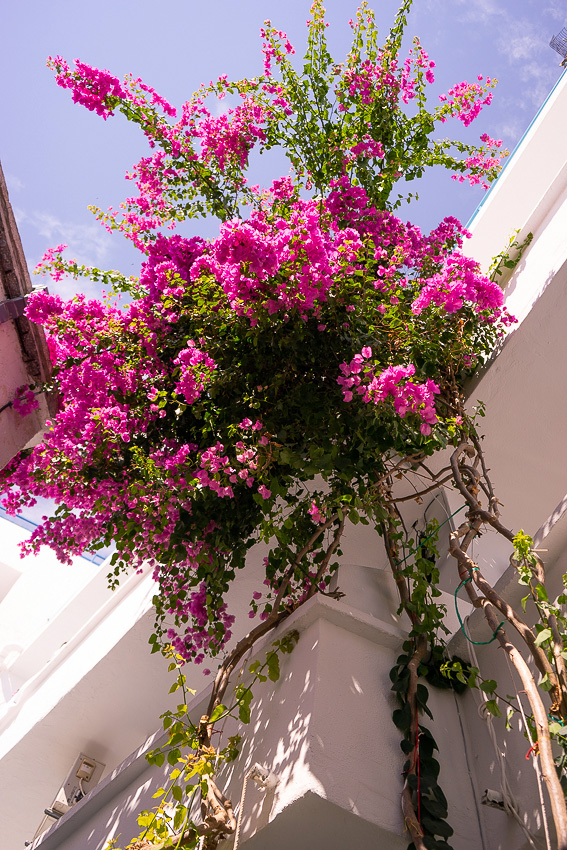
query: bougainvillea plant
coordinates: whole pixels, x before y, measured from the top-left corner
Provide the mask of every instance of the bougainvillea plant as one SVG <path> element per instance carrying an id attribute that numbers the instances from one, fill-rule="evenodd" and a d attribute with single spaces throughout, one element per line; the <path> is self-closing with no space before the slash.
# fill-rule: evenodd
<path id="1" fill-rule="evenodd" d="M 488 184 L 498 175 L 500 142 L 483 134 L 478 145 L 433 138 L 440 125 L 454 118 L 468 126 L 492 97 L 493 79 L 455 84 L 431 109 L 426 96 L 435 66 L 416 38 L 406 58 L 399 55 L 410 0 L 405 1 L 384 44 L 380 46 L 372 13 L 364 2 L 352 24 L 353 46 L 345 61 L 337 65 L 326 49 L 324 8 L 315 0 L 308 25 L 308 50 L 299 70 L 288 38 L 268 22 L 262 32 L 264 67 L 259 77 L 232 82 L 225 77 L 198 90 L 179 113 L 140 79 L 119 79 L 76 60 L 73 69 L 61 56 L 49 60 L 57 81 L 80 104 L 107 119 L 119 112 L 142 129 L 152 149 L 129 174 L 136 191 L 118 210 L 94 211 L 104 225 L 131 240 L 143 254 L 140 275 L 135 278 L 82 266 L 63 258 L 63 244 L 45 254 L 40 270 L 56 279 L 65 274 L 91 278 L 129 295 L 127 307 L 77 296 L 67 302 L 41 291 L 31 297 L 27 316 L 47 329 L 53 364 L 52 388 L 61 404 L 40 445 L 18 457 L 3 474 L 4 503 L 10 512 L 22 511 L 38 497 L 54 498 L 59 508 L 31 534 L 26 553 L 48 544 L 62 560 L 113 543 L 111 584 L 126 570 L 152 569 L 156 584 L 153 647 L 173 656 L 172 667 L 222 655 L 207 716 L 188 733 L 205 806 L 202 823 L 195 822 L 181 791 L 174 792 L 176 845 L 211 847 L 236 828 L 232 807 L 213 781 L 211 763 L 221 755 L 211 744 L 213 723 L 229 711 L 222 702 L 232 672 L 251 645 L 315 593 L 328 592 L 345 523 L 370 523 L 384 536 L 402 604 L 410 619 L 409 641 L 393 681 L 402 702 L 403 751 L 417 753 L 404 769 L 403 810 L 414 847 L 448 847 L 445 801 L 422 798 L 414 780 L 432 759 L 433 745 L 417 727 L 420 664 L 442 625 L 443 612 L 430 594 L 433 566 L 399 565 L 400 528 L 392 477 L 411 475 L 428 457 L 450 444 L 460 447 L 453 472 L 468 503 L 471 529 L 497 518 L 495 500 L 482 509 L 472 482 L 482 454 L 462 398 L 463 382 L 488 355 L 510 322 L 500 287 L 460 252 L 467 231 L 451 216 L 428 234 L 395 216 L 407 182 L 440 165 L 457 180 Z M 224 597 L 258 541 L 269 544 L 262 581 L 251 601 L 250 616 L 259 620 L 247 637 L 231 645 L 233 618 Z M 250 185 L 246 177 L 251 152 L 281 148 L 291 169 L 264 188 Z M 183 221 L 207 214 L 219 218 L 219 235 L 212 240 L 183 236 Z M 160 817 L 145 815 L 142 845 L 173 840 L 163 807 Z M 467 574 L 479 586 L 480 571 L 466 562 L 468 541 L 454 540 Z M 249 688 L 236 697 L 241 720 L 249 713 Z M 273 679 L 278 652 L 291 649 L 279 642 L 266 663 Z M 230 107 L 216 118 L 213 106 L 226 97 Z M 167 714 L 166 728 L 188 729 Z M 472 444 L 477 461 L 461 462 Z M 222 757 L 234 757 L 234 741 Z"/>

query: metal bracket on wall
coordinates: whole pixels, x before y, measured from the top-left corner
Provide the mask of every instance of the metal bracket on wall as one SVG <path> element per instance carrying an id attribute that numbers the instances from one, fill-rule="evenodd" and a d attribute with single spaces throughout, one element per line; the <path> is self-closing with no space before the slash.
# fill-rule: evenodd
<path id="1" fill-rule="evenodd" d="M 33 293 L 26 293 L 25 295 L 20 296 L 0 302 L 0 324 L 23 316 L 26 308 L 28 296 Z M 38 291 L 40 289 L 47 289 L 47 287 L 34 287 L 33 292 Z"/>
<path id="2" fill-rule="evenodd" d="M 27 296 L 21 296 L 1 302 L 0 303 L 0 324 L 1 324 L 7 321 L 21 317 L 24 313 L 27 302 Z"/>

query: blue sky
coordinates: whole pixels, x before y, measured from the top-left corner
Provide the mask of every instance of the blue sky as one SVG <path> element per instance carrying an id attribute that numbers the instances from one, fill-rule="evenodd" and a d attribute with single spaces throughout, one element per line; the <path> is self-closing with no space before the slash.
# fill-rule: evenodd
<path id="1" fill-rule="evenodd" d="M 139 271 L 139 255 L 118 236 L 109 236 L 86 209 L 91 202 L 102 207 L 119 204 L 132 186 L 124 181 L 124 174 L 147 149 L 140 132 L 118 116 L 105 121 L 72 103 L 69 93 L 57 87 L 44 61 L 49 54 L 77 58 L 121 76 L 131 70 L 179 107 L 201 83 L 226 72 L 231 78 L 257 74 L 261 69 L 259 30 L 266 17 L 287 33 L 301 56 L 310 4 L 301 0 L 215 0 L 170 0 L 161 6 L 148 0 L 98 0 L 96 4 L 84 4 L 71 0 L 29 0 L 25 3 L 4 3 L 0 15 L 0 28 L 4 36 L 0 58 L 2 119 L 0 130 L 0 155 L 29 264 L 33 268 L 46 249 L 63 241 L 69 243 L 69 254 L 83 262 L 135 274 Z M 562 0 L 415 0 L 407 32 L 407 43 L 416 34 L 437 65 L 432 98 L 462 79 L 474 80 L 479 73 L 500 79 L 493 103 L 469 129 L 473 139 L 486 131 L 512 149 L 561 73 L 559 58 L 548 45 L 551 36 L 567 24 L 567 8 Z M 482 190 L 454 184 L 447 174 L 435 174 L 422 185 L 420 203 L 408 212 L 408 218 L 429 230 L 445 215 L 455 215 L 466 222 L 483 196 Z M 337 62 L 342 60 L 349 47 L 348 21 L 358 5 L 350 0 L 328 0 L 329 44 Z M 376 2 L 377 21 L 385 35 L 398 6 L 391 0 Z M 192 231 L 214 235 L 213 224 L 191 223 Z M 60 291 L 67 296 L 73 293 L 73 282 L 61 282 Z M 459 133 L 458 125 L 442 127 L 449 134 Z"/>

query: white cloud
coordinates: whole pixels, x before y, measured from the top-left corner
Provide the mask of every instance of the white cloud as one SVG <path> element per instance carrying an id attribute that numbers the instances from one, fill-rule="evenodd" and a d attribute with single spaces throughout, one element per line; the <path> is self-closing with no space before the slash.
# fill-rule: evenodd
<path id="1" fill-rule="evenodd" d="M 505 16 L 505 12 L 500 4 L 491 0 L 457 0 L 457 6 L 466 7 L 466 12 L 460 19 L 466 21 L 471 21 L 475 23 L 485 23 L 492 22 L 497 18 Z"/>
<path id="2" fill-rule="evenodd" d="M 103 265 L 105 260 L 109 253 L 110 241 L 109 235 L 100 224 L 84 225 L 62 221 L 52 214 L 41 211 L 37 211 L 26 217 L 27 224 L 35 228 L 40 235 L 53 245 L 61 241 L 65 242 L 69 248 L 67 254 L 75 259 L 81 264 L 99 266 Z"/>
<path id="3" fill-rule="evenodd" d="M 543 43 L 541 35 L 533 32 L 526 32 L 522 26 L 513 26 L 514 35 L 508 30 L 499 40 L 498 45 L 500 52 L 506 56 L 510 62 L 533 59 L 535 53 L 541 49 Z"/>
<path id="4" fill-rule="evenodd" d="M 563 25 L 567 25 L 567 10 L 565 6 L 564 0 L 547 0 L 547 3 L 542 12 L 549 15 Z"/>
<path id="5" fill-rule="evenodd" d="M 25 185 L 21 179 L 12 173 L 7 172 L 4 176 L 5 176 L 6 183 L 10 194 L 15 193 L 25 188 Z"/>
<path id="6" fill-rule="evenodd" d="M 17 207 L 14 211 L 19 228 L 25 222 L 26 227 L 35 230 L 45 247 L 53 248 L 60 242 L 69 246 L 63 253 L 65 259 L 74 260 L 80 265 L 103 268 L 107 265 L 107 259 L 111 252 L 111 236 L 99 223 L 79 224 L 63 221 L 51 213 L 39 210 L 29 213 Z M 69 298 L 81 291 L 89 298 L 101 298 L 101 287 L 86 278 L 76 280 L 67 275 L 57 283 L 48 277 L 39 277 L 32 274 L 42 255 L 29 257 L 28 264 L 32 282 L 37 284 L 46 283 L 50 292 Z"/>
<path id="7" fill-rule="evenodd" d="M 525 130 L 526 124 L 523 113 L 520 113 L 522 104 L 515 103 L 508 99 L 501 103 L 501 115 L 497 124 L 488 130 L 489 134 L 504 139 L 504 144 L 511 151 Z"/>
<path id="8" fill-rule="evenodd" d="M 524 19 L 508 23 L 505 31 L 498 38 L 497 47 L 499 51 L 515 69 L 521 82 L 525 83 L 522 102 L 518 105 L 522 108 L 527 104 L 539 107 L 552 87 L 557 77 L 557 68 L 550 60 L 548 44 L 549 40 L 545 28 Z"/>
<path id="9" fill-rule="evenodd" d="M 226 114 L 237 105 L 237 102 L 233 102 L 229 96 L 221 99 L 217 98 L 209 105 L 210 110 L 213 117 L 218 118 Z"/>
<path id="10" fill-rule="evenodd" d="M 69 276 L 64 276 L 62 279 L 56 282 L 52 280 L 48 280 L 48 288 L 50 293 L 58 295 L 67 300 L 80 293 L 85 295 L 87 299 L 100 299 L 102 290 L 100 286 L 85 278 L 77 280 Z"/>

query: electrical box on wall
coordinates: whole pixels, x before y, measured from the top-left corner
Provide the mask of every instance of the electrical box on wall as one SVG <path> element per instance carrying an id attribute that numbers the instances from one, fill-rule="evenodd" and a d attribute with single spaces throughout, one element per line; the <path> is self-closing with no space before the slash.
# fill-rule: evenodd
<path id="1" fill-rule="evenodd" d="M 46 831 L 54 823 L 65 814 L 94 788 L 101 779 L 105 765 L 92 757 L 79 752 L 64 782 L 50 807 L 44 810 L 45 815 L 34 836 L 33 841 Z"/>
<path id="2" fill-rule="evenodd" d="M 86 795 L 99 781 L 102 775 L 105 765 L 99 762 L 95 759 L 82 753 L 80 753 L 71 768 L 61 790 L 69 808 L 76 803 Z"/>

